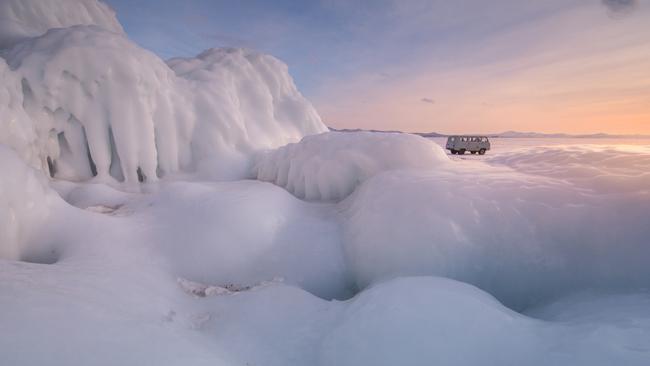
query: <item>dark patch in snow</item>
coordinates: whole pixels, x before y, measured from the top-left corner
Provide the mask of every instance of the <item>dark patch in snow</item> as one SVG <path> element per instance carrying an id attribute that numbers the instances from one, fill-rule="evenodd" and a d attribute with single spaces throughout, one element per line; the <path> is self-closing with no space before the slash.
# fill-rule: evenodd
<path id="1" fill-rule="evenodd" d="M 20 261 L 29 263 L 50 265 L 58 262 L 60 258 L 60 253 L 55 249 L 50 249 L 45 251 L 29 252 L 25 253 L 20 257 Z"/>
<path id="2" fill-rule="evenodd" d="M 82 126 L 83 137 L 86 151 L 87 153 L 87 157 L 91 172 L 92 176 L 97 176 L 97 173 L 98 174 L 96 165 L 91 155 L 90 149 L 88 141 L 85 127 Z M 75 119 L 77 118 L 72 115 L 71 115 L 70 120 Z"/>
<path id="3" fill-rule="evenodd" d="M 114 216 L 123 216 L 127 214 L 127 212 L 123 210 L 119 210 L 124 206 L 120 204 L 112 206 L 107 205 L 103 205 L 95 205 L 86 207 L 85 210 L 92 212 Z"/>
<path id="4" fill-rule="evenodd" d="M 257 284 L 251 285 L 244 285 L 229 283 L 229 284 L 213 286 L 214 285 L 207 285 L 180 278 L 178 278 L 177 281 L 181 288 L 187 293 L 196 297 L 204 298 L 205 297 L 219 295 L 231 295 L 242 292 L 263 288 L 275 284 L 284 282 L 282 278 L 275 278 L 270 281 L 263 281 Z"/>
<path id="5" fill-rule="evenodd" d="M 51 177 L 53 178 L 55 176 L 56 172 L 56 165 L 54 160 L 49 156 L 47 156 L 47 161 L 48 169 L 50 176 Z"/>
<path id="6" fill-rule="evenodd" d="M 146 176 L 143 172 L 142 168 L 140 167 L 138 167 L 136 173 L 137 173 L 138 181 L 141 182 L 141 183 L 146 181 Z"/>

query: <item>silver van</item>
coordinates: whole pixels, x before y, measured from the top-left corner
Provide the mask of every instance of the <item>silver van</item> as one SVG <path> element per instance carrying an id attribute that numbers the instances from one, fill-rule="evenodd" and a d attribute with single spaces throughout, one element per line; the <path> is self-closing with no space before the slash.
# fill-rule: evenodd
<path id="1" fill-rule="evenodd" d="M 452 155 L 453 154 L 458 154 L 462 155 L 466 152 L 470 152 L 473 154 L 477 154 L 484 155 L 486 151 L 490 150 L 491 146 L 489 139 L 485 136 L 449 136 L 446 145 L 446 149 L 450 151 Z"/>

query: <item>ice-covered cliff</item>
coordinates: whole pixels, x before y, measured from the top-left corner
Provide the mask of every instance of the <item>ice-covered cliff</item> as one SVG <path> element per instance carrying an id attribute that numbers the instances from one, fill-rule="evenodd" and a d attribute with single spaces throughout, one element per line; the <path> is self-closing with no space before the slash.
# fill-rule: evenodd
<path id="1" fill-rule="evenodd" d="M 154 54 L 141 48 L 125 36 L 112 11 L 100 3 L 84 0 L 69 7 L 71 0 L 58 0 L 49 2 L 29 2 L 2 1 L 0 6 L 8 9 L 3 16 L 12 18 L 0 30 L 0 39 L 12 40 L 0 44 L 11 47 L 0 52 L 5 61 L 0 61 L 0 98 L 3 102 L 0 108 L 0 142 L 14 148 L 24 160 L 62 179 L 85 180 L 95 176 L 102 180 L 113 178 L 128 183 L 157 180 L 161 176 L 177 173 L 196 173 L 209 178 L 240 178 L 247 174 L 252 154 L 258 150 L 278 147 L 298 140 L 304 136 L 326 130 L 314 108 L 297 90 L 285 64 L 270 56 L 244 49 L 210 49 L 194 58 L 174 59 L 166 63 Z M 57 17 L 57 11 L 64 8 L 85 9 L 83 17 L 72 14 Z M 30 24 L 26 29 L 10 24 Z"/>

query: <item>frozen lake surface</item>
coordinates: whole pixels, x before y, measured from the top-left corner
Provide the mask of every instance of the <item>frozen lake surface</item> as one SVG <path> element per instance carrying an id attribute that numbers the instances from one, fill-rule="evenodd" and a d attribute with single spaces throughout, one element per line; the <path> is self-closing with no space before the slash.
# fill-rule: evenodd
<path id="1" fill-rule="evenodd" d="M 650 146 L 650 139 L 644 138 L 635 139 L 619 138 L 490 138 L 492 148 L 491 155 L 497 155 L 504 152 L 508 152 L 517 149 L 540 147 L 550 147 L 575 146 L 598 147 L 602 148 L 611 147 L 616 147 L 628 149 L 634 149 L 647 150 Z M 444 148 L 446 142 L 446 138 L 429 138 Z M 471 157 L 471 154 L 466 154 L 463 158 Z"/>

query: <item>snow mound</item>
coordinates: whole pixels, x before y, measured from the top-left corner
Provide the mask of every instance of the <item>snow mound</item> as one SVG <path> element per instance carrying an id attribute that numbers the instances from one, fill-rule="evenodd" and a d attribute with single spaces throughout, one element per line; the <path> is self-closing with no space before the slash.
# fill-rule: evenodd
<path id="1" fill-rule="evenodd" d="M 535 333 L 541 324 L 511 311 L 484 292 L 465 284 L 441 278 L 415 277 L 398 279 L 375 286 L 363 292 L 350 303 L 339 318 L 339 322 L 325 338 L 321 350 L 321 364 L 334 366 L 357 365 L 473 365 L 538 364 L 540 352 L 543 347 Z"/>
<path id="2" fill-rule="evenodd" d="M 384 171 L 404 169 L 428 170 L 435 169 L 449 161 L 441 147 L 431 141 L 415 135 L 394 133 L 348 132 L 330 132 L 303 138 L 299 143 L 290 144 L 273 151 L 264 152 L 258 156 L 255 167 L 257 179 L 270 182 L 285 188 L 299 198 L 310 200 L 336 201 L 345 198 L 359 185 L 373 176 Z"/>
<path id="3" fill-rule="evenodd" d="M 161 176 L 182 172 L 195 173 L 212 178 L 232 179 L 245 177 L 249 172 L 251 155 L 258 150 L 278 147 L 299 139 L 305 135 L 324 131 L 325 127 L 311 105 L 300 95 L 288 74 L 286 65 L 271 57 L 250 51 L 231 49 L 207 51 L 195 59 L 178 59 L 169 61 L 176 73 L 154 54 L 142 49 L 122 35 L 96 26 L 74 26 L 69 28 L 49 30 L 45 35 L 19 43 L 5 54 L 7 61 L 13 71 L 3 71 L 9 83 L 7 94 L 14 104 L 1 115 L 4 124 L 23 117 L 25 112 L 30 116 L 37 141 L 27 145 L 37 150 L 42 166 L 48 166 L 51 175 L 69 180 L 86 180 L 96 175 L 100 181 L 112 178 L 129 183 L 157 180 Z M 21 85 L 16 91 L 16 79 Z M 10 135 L 3 140 L 12 140 Z"/>
<path id="4" fill-rule="evenodd" d="M 627 194 L 597 193 L 588 189 L 590 180 L 580 184 L 559 179 L 520 173 L 507 168 L 490 166 L 482 163 L 460 162 L 453 167 L 432 172 L 385 172 L 367 181 L 343 204 L 345 252 L 358 285 L 364 287 L 381 279 L 412 275 L 432 275 L 448 277 L 473 284 L 494 295 L 509 306 L 519 309 L 576 290 L 586 288 L 641 288 L 650 286 L 650 271 L 644 260 L 650 253 L 647 243 L 650 236 L 647 218 L 650 196 L 645 193 Z"/>
<path id="5" fill-rule="evenodd" d="M 582 312 L 580 322 L 542 321 L 518 314 L 505 307 L 488 294 L 470 285 L 442 278 L 426 277 L 409 277 L 376 284 L 346 302 L 328 302 L 315 298 L 296 288 L 282 285 L 269 286 L 257 291 L 246 291 L 234 296 L 217 296 L 204 298 L 201 331 L 227 351 L 224 357 L 235 364 L 346 366 L 351 365 L 544 365 L 647 365 L 650 328 L 647 305 L 650 297 L 647 293 L 628 296 L 601 294 L 589 301 L 562 300 L 561 304 L 539 309 L 540 312 Z"/>
<path id="6" fill-rule="evenodd" d="M 197 184 L 182 182 L 164 184 L 161 190 L 131 204 L 123 209 L 137 212 L 133 218 L 147 225 L 153 252 L 162 255 L 169 269 L 174 276 L 209 285 L 243 287 L 249 286 L 276 278 L 283 278 L 285 283 L 298 286 L 323 298 L 348 298 L 352 292 L 342 250 L 340 229 L 333 218 L 332 208 L 300 201 L 282 189 L 270 184 L 252 181 Z"/>
<path id="7" fill-rule="evenodd" d="M 100 1 L 90 0 L 0 0 L 0 49 L 8 48 L 24 39 L 41 35 L 51 28 L 63 28 L 75 25 L 96 25 L 108 30 L 118 33 L 124 33 L 123 29 L 116 18 L 115 12 L 108 6 Z"/>
<path id="8" fill-rule="evenodd" d="M 10 174 L 0 174 L 0 258 L 14 260 L 27 260 L 30 255 L 28 245 L 30 236 L 49 214 L 49 209 L 47 203 L 51 194 L 46 181 L 41 173 L 25 165 L 12 150 L 0 144 L 0 165 L 5 172 Z"/>

